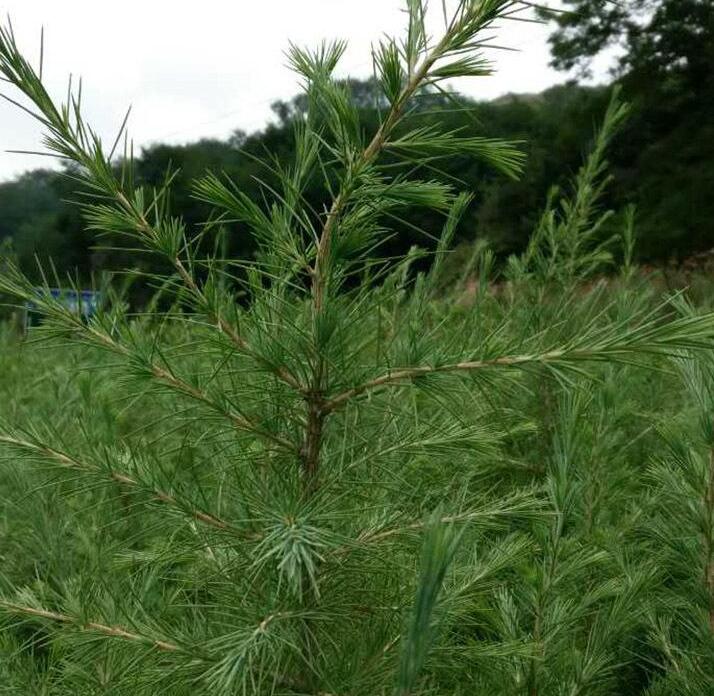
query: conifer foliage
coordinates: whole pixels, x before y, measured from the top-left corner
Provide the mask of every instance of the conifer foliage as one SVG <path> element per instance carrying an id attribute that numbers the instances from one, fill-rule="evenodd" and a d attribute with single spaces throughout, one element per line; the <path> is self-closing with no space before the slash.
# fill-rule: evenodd
<path id="1" fill-rule="evenodd" d="M 55 388 L 71 405 L 48 418 L 5 410 L 0 439 L 7 513 L 0 552 L 9 560 L 0 577 L 0 674 L 7 694 L 400 694 L 614 694 L 684 669 L 706 681 L 702 658 L 678 658 L 689 644 L 712 646 L 706 625 L 669 604 L 642 601 L 664 586 L 644 559 L 641 522 L 620 492 L 637 477 L 622 452 L 631 444 L 629 410 L 614 414 L 610 400 L 624 374 L 687 352 L 693 362 L 714 336 L 714 314 L 698 314 L 633 287 L 630 224 L 625 228 L 626 269 L 614 298 L 603 284 L 580 285 L 618 256 L 620 239 L 603 235 L 611 216 L 598 208 L 606 179 L 604 152 L 627 112 L 615 96 L 572 191 L 555 192 L 525 256 L 509 261 L 500 294 L 487 291 L 494 258 L 480 246 L 465 274 L 478 273 L 481 290 L 469 303 L 443 291 L 444 258 L 472 194 L 439 177 L 438 162 L 460 152 L 482 159 L 506 176 L 517 176 L 523 161 L 515 144 L 419 124 L 419 96 L 455 77 L 481 77 L 492 69 L 484 57 L 496 23 L 519 17 L 531 4 L 513 0 L 459 0 L 431 13 L 423 0 L 407 0 L 405 37 L 384 39 L 373 51 L 374 67 L 387 103 L 377 132 L 366 134 L 346 86 L 333 77 L 346 45 L 326 42 L 315 50 L 290 47 L 289 62 L 302 79 L 308 109 L 294 121 L 295 159 L 264 162 L 281 186 L 263 185 L 263 201 L 251 200 L 218 171 L 195 181 L 195 195 L 215 211 L 200 229 L 190 229 L 170 212 L 171 171 L 158 191 L 135 187 L 125 125 L 109 149 L 83 119 L 80 87 L 57 105 L 45 89 L 41 73 L 19 51 L 10 25 L 0 31 L 0 72 L 23 107 L 44 126 L 48 151 L 71 162 L 88 227 L 97 232 L 127 235 L 139 249 L 164 258 L 168 273 L 156 278 L 157 303 L 135 316 L 109 284 L 105 307 L 87 322 L 51 296 L 52 277 L 41 292 L 11 264 L 0 278 L 0 291 L 34 303 L 45 317 L 36 337 L 74 345 L 76 366 L 94 367 Z M 400 211 L 419 205 L 444 215 L 443 233 L 428 271 L 417 271 L 418 248 L 403 259 L 379 258 L 379 249 L 400 222 Z M 701 612 L 712 612 L 712 503 L 696 458 L 678 486 L 664 492 L 686 508 L 690 485 L 704 501 L 690 517 L 706 555 L 706 582 L 698 585 Z M 229 220 L 254 236 L 259 251 L 252 259 L 227 259 L 209 243 Z M 327 210 L 312 210 L 302 192 L 317 179 L 333 199 Z"/>

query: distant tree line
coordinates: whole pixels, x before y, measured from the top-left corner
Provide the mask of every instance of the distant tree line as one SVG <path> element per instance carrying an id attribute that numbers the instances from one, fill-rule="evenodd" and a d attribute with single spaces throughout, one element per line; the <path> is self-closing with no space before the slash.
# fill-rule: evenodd
<path id="1" fill-rule="evenodd" d="M 618 210 L 633 202 L 638 210 L 639 257 L 654 262 L 680 257 L 714 246 L 714 8 L 708 0 L 635 0 L 614 4 L 593 0 L 565 0 L 575 13 L 561 15 L 552 42 L 555 66 L 587 72 L 590 58 L 615 41 L 626 47 L 615 79 L 623 85 L 625 98 L 633 104 L 633 114 L 611 153 L 613 178 L 606 203 Z M 610 87 L 585 87 L 572 82 L 536 94 L 507 96 L 491 102 L 478 102 L 439 93 L 424 93 L 410 117 L 410 125 L 435 123 L 468 134 L 521 140 L 528 161 L 522 178 L 512 181 L 464 155 L 420 175 L 449 180 L 458 179 L 476 197 L 459 230 L 460 241 L 487 239 L 500 256 L 522 250 L 550 188 L 567 181 L 578 165 L 609 98 Z M 0 240 L 7 255 L 9 247 L 25 271 L 33 274 L 37 259 L 46 266 L 50 259 L 60 274 L 69 273 L 84 281 L 96 270 L 130 267 L 154 271 L 155 259 L 134 255 L 117 235 L 99 240 L 82 225 L 81 195 L 69 169 L 62 173 L 38 169 L 0 187 Z M 298 99 L 274 104 L 275 122 L 251 136 L 238 131 L 228 140 L 203 140 L 187 145 L 156 144 L 145 149 L 135 161 L 136 185 L 159 187 L 169 171 L 177 172 L 171 204 L 209 244 L 221 243 L 231 255 L 252 255 L 252 241 L 239 224 L 207 224 L 208 210 L 191 195 L 192 178 L 208 169 L 231 178 L 239 188 L 259 200 L 262 181 L 269 184 L 277 175 L 256 160 L 267 152 L 276 153 L 273 168 L 289 166 L 293 153 L 292 123 L 305 105 Z M 397 226 L 397 233 L 379 253 L 398 255 L 414 244 L 427 247 L 443 220 L 419 211 Z M 371 81 L 351 81 L 350 86 L 367 124 L 376 123 L 381 100 Z M 324 209 L 323 191 L 317 184 L 309 202 L 318 215 Z"/>

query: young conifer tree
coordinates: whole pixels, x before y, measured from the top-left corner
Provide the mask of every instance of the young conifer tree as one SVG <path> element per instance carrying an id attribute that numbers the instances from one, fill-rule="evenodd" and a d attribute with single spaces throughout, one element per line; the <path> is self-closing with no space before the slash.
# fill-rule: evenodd
<path id="1" fill-rule="evenodd" d="M 567 470 L 578 441 L 557 438 L 545 496 L 526 482 L 494 482 L 507 440 L 532 436 L 531 421 L 506 404 L 526 378 L 589 376 L 592 363 L 632 363 L 654 354 L 701 347 L 714 336 L 714 315 L 673 317 L 666 304 L 619 317 L 601 292 L 581 298 L 554 272 L 538 286 L 568 315 L 549 323 L 529 296 L 519 303 L 517 292 L 538 263 L 572 280 L 603 260 L 602 249 L 591 245 L 599 224 L 591 205 L 597 198 L 604 148 L 624 112 L 616 100 L 573 198 L 544 217 L 535 245 L 514 267 L 511 297 L 486 314 L 484 296 L 467 310 L 437 301 L 443 259 L 471 197 L 433 174 L 439 160 L 460 153 L 483 159 L 506 176 L 518 175 L 523 158 L 511 143 L 422 124 L 416 107 L 423 92 L 455 78 L 490 74 L 483 52 L 495 23 L 515 16 L 531 4 L 517 0 L 461 0 L 444 6 L 444 19 L 434 33 L 424 0 L 407 0 L 405 38 L 383 40 L 372 52 L 384 106 L 378 131 L 366 133 L 348 89 L 333 76 L 346 44 L 326 43 L 314 51 L 291 47 L 290 62 L 303 81 L 307 108 L 294 119 L 295 159 L 267 162 L 263 201 L 252 200 L 218 172 L 195 181 L 195 195 L 215 211 L 205 226 L 193 231 L 170 211 L 171 172 L 158 191 L 135 186 L 130 146 L 118 165 L 113 161 L 125 127 L 108 150 L 82 117 L 80 89 L 56 105 L 36 70 L 19 50 L 10 26 L 0 30 L 0 74 L 29 101 L 18 103 L 44 126 L 48 151 L 71 162 L 88 225 L 99 234 L 120 234 L 169 263 L 170 274 L 152 279 L 176 300 L 170 312 L 134 318 L 120 300 L 109 304 L 87 323 L 11 267 L 0 279 L 0 290 L 36 304 L 44 316 L 41 337 L 68 340 L 107 352 L 112 379 L 156 420 L 142 429 L 72 439 L 55 427 L 17 424 L 0 434 L 16 465 L 41 464 L 66 474 L 56 483 L 76 523 L 67 530 L 74 551 L 63 561 L 61 579 L 39 563 L 34 583 L 2 579 L 4 675 L 13 693 L 212 694 L 493 694 L 496 666 L 515 665 L 510 693 L 553 693 L 566 674 L 572 693 L 590 693 L 613 660 L 605 641 L 619 605 L 597 613 L 582 600 L 577 631 L 549 633 L 563 610 L 557 592 L 574 592 L 596 560 L 578 556 L 564 532 L 577 482 Z M 398 227 L 401 210 L 425 207 L 444 215 L 443 231 L 429 272 L 412 273 L 418 249 L 401 260 L 378 259 L 379 247 Z M 542 564 L 521 600 L 542 613 L 540 620 L 523 630 L 513 596 L 497 590 L 533 550 L 530 522 L 551 505 L 556 511 L 538 526 Z M 205 240 L 221 225 L 253 235 L 259 251 L 254 259 L 227 259 L 205 252 Z M 579 669 L 543 664 L 544 649 L 567 649 L 570 635 L 589 646 Z M 484 634 L 479 618 L 496 591 L 504 630 Z M 561 435 L 573 429 L 582 401 L 563 398 Z M 331 203 L 315 211 L 303 194 L 318 179 Z"/>
<path id="2" fill-rule="evenodd" d="M 644 539 L 653 569 L 660 581 L 649 602 L 648 630 L 654 661 L 660 670 L 650 691 L 651 695 L 696 694 L 710 693 L 714 687 L 714 362 L 710 354 L 685 352 L 675 358 L 677 371 L 684 385 L 686 398 L 680 420 L 664 424 L 660 433 L 664 446 L 663 452 L 655 458 L 647 473 L 650 492 L 639 531 Z M 682 301 L 681 306 L 683 314 L 692 316 L 694 309 Z"/>

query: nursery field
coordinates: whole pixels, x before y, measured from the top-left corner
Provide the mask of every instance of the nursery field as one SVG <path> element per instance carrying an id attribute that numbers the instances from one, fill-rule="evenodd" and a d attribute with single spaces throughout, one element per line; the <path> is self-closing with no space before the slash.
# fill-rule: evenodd
<path id="1" fill-rule="evenodd" d="M 170 385 L 150 382 L 127 360 L 96 348 L 23 340 L 5 330 L 0 353 L 0 500 L 2 694 L 232 693 L 313 693 L 289 677 L 306 656 L 298 648 L 301 638 L 316 647 L 311 668 L 321 675 L 320 694 L 377 694 L 386 674 L 397 675 L 410 631 L 431 635 L 419 678 L 420 694 L 707 694 L 714 688 L 714 360 L 709 352 L 639 357 L 640 365 L 590 365 L 585 375 L 535 360 L 524 372 L 493 367 L 480 373 L 419 378 L 388 394 L 376 392 L 359 410 L 346 410 L 329 430 L 319 493 L 308 502 L 291 494 L 293 471 L 274 446 L 258 445 L 227 420 L 234 392 L 246 399 L 256 375 L 246 374 L 236 356 L 224 355 L 221 377 L 211 374 L 216 349 L 199 328 L 134 320 L 135 347 L 163 335 L 162 360 L 220 404 L 215 408 Z M 431 303 L 412 340 L 427 332 L 446 349 L 468 327 L 485 342 L 499 326 L 499 345 L 519 344 L 534 334 L 541 353 L 577 334 L 603 330 L 661 305 L 661 287 L 635 274 L 571 289 L 576 300 L 508 286 L 465 296 L 462 289 Z M 294 421 L 296 404 L 271 398 L 271 408 L 262 407 L 262 428 Z M 392 298 L 379 310 L 383 325 L 402 321 Z M 706 304 L 706 279 L 697 278 L 699 304 Z"/>
<path id="2" fill-rule="evenodd" d="M 11 25 L 0 28 L 0 79 L 44 128 L 48 153 L 60 157 L 81 195 L 81 220 L 107 254 L 132 254 L 125 273 L 97 275 L 93 307 L 66 298 L 83 298 L 78 274 L 63 274 L 49 261 L 32 275 L 6 250 L 0 261 L 2 310 L 31 305 L 38 318 L 25 337 L 0 323 L 0 696 L 706 696 L 714 693 L 714 296 L 706 271 L 649 272 L 638 266 L 638 210 L 608 210 L 608 152 L 631 112 L 615 87 L 577 172 L 546 196 L 527 243 L 509 255 L 497 252 L 466 223 L 477 192 L 438 167 L 458 155 L 505 179 L 519 177 L 525 160 L 519 142 L 484 136 L 476 119 L 467 129 L 449 129 L 424 106 L 451 79 L 489 75 L 494 22 L 526 18 L 534 4 L 517 0 L 467 0 L 431 4 L 408 0 L 403 38 L 383 38 L 371 51 L 379 100 L 366 122 L 347 83 L 334 75 L 347 47 L 340 40 L 307 50 L 291 44 L 286 58 L 305 91 L 300 110 L 288 116 L 295 146 L 260 162 L 259 195 L 248 195 L 230 175 L 207 170 L 190 179 L 190 195 L 208 210 L 198 224 L 173 211 L 173 170 L 156 187 L 138 184 L 125 121 L 109 147 L 84 119 L 80 85 L 57 104 L 44 85 L 42 69 L 20 52 Z M 388 251 L 389 242 L 407 226 L 422 242 L 403 254 Z M 250 237 L 250 252 L 231 252 L 230 235 Z M 413 211 L 427 211 L 431 231 L 418 228 Z"/>

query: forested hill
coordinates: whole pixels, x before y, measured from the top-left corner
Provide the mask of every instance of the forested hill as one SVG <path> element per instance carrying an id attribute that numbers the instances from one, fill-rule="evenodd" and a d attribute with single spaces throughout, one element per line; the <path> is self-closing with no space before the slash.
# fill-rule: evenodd
<path id="1" fill-rule="evenodd" d="M 508 180 L 468 157 L 455 157 L 431 176 L 458 179 L 477 195 L 470 212 L 460 229 L 461 239 L 487 238 L 500 254 L 519 250 L 527 239 L 551 186 L 564 183 L 576 168 L 608 98 L 608 88 L 586 88 L 569 83 L 536 95 L 511 95 L 490 103 L 464 102 L 464 108 L 456 109 L 451 102 L 432 96 L 420 120 L 437 120 L 472 133 L 521 140 L 528 161 L 520 180 Z M 703 103 L 701 111 L 673 111 L 665 106 L 658 112 L 636 104 L 630 123 L 611 156 L 613 178 L 608 203 L 618 210 L 633 201 L 638 209 L 640 256 L 652 261 L 687 255 L 714 245 L 714 122 Z M 91 271 L 116 265 L 122 255 L 108 255 L 93 250 L 97 240 L 83 229 L 74 180 L 63 173 L 39 170 L 0 186 L 0 239 L 9 239 L 21 265 L 30 270 L 36 254 L 43 259 L 52 258 L 58 270 L 88 275 Z M 240 188 L 258 198 L 260 181 L 270 181 L 271 172 L 256 160 L 271 151 L 282 163 L 290 162 L 292 143 L 291 118 L 299 103 L 276 103 L 277 123 L 249 136 L 238 133 L 226 141 L 205 140 L 182 146 L 158 144 L 144 150 L 136 162 L 137 184 L 160 185 L 169 167 L 179 169 L 172 199 L 174 210 L 196 226 L 205 221 L 206 210 L 191 196 L 190 181 L 208 169 L 228 174 Z M 442 221 L 415 215 L 392 243 L 395 253 L 414 243 L 425 245 Z M 250 253 L 250 240 L 228 229 L 232 251 Z M 367 84 L 354 91 L 366 102 Z M 318 209 L 322 204 L 317 193 L 313 202 Z"/>

